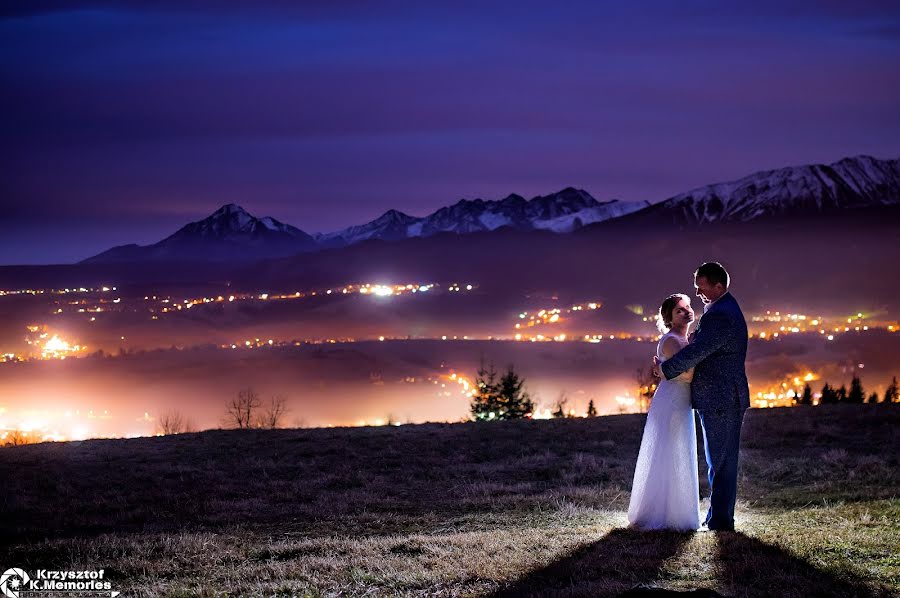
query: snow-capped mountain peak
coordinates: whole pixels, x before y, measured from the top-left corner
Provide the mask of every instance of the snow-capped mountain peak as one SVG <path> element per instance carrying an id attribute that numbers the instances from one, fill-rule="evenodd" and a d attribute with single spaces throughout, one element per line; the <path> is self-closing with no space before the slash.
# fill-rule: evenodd
<path id="1" fill-rule="evenodd" d="M 395 210 L 390 210 L 381 216 L 365 224 L 350 227 L 336 232 L 316 235 L 316 241 L 325 246 L 349 245 L 363 240 L 375 238 L 389 240 L 428 236 L 444 232 L 463 234 L 495 230 L 505 226 L 520 230 L 542 229 L 557 232 L 569 232 L 584 225 L 614 217 L 644 208 L 647 203 L 613 201 L 600 203 L 583 190 L 567 187 L 559 192 L 526 200 L 523 196 L 513 193 L 499 200 L 461 199 L 451 205 L 439 209 L 427 216 L 417 218 Z"/>
<path id="2" fill-rule="evenodd" d="M 372 238 L 377 238 L 389 240 L 395 240 L 406 238 L 407 228 L 419 220 L 396 209 L 390 209 L 376 219 L 365 224 L 350 227 L 330 233 L 314 235 L 315 242 L 324 247 L 333 247 L 347 245 Z"/>
<path id="3" fill-rule="evenodd" d="M 846 208 L 868 207 L 900 203 L 900 160 L 878 160 L 868 155 L 843 159 L 830 165 L 814 164 L 758 172 L 734 181 L 712 184 L 677 195 L 654 206 L 657 212 L 670 211 L 675 215 L 676 222 L 697 223 L 728 221 L 747 221 L 766 216 L 830 211 Z"/>
<path id="4" fill-rule="evenodd" d="M 204 219 L 188 224 L 169 238 L 194 237 L 213 238 L 223 240 L 241 239 L 247 237 L 265 236 L 271 234 L 282 235 L 293 238 L 300 238 L 309 237 L 304 232 L 290 225 L 281 222 L 272 217 L 257 218 L 237 204 L 231 203 L 223 206 Z"/>
<path id="5" fill-rule="evenodd" d="M 463 199 L 423 217 L 415 217 L 395 209 L 388 210 L 370 222 L 333 232 L 311 236 L 296 228 L 270 217 L 257 218 L 235 203 L 223 205 L 206 218 L 189 224 L 158 243 L 143 247 L 132 245 L 116 247 L 89 260 L 124 261 L 147 259 L 252 259 L 290 255 L 300 252 L 349 245 L 370 239 L 399 240 L 445 233 L 464 234 L 491 231 L 506 227 L 521 231 L 545 230 L 560 233 L 568 233 L 589 224 L 616 219 L 627 215 L 630 222 L 658 222 L 680 224 L 698 224 L 751 221 L 757 218 L 832 213 L 847 209 L 900 205 L 900 160 L 882 160 L 862 155 L 840 160 L 831 164 L 811 164 L 758 172 L 736 180 L 699 187 L 653 205 L 648 202 L 598 201 L 582 189 L 567 187 L 557 192 L 528 199 L 513 193 L 499 200 Z"/>
<path id="6" fill-rule="evenodd" d="M 230 203 L 224 205 L 212 213 L 210 217 L 214 217 L 222 215 L 235 214 L 245 214 L 249 215 L 247 211 L 239 205 L 234 203 Z"/>
<path id="7" fill-rule="evenodd" d="M 394 209 L 390 209 L 381 216 L 373 221 L 371 222 L 380 224 L 395 223 L 407 223 L 416 220 L 415 218 L 400 211 Z"/>
<path id="8" fill-rule="evenodd" d="M 519 230 L 547 230 L 560 233 L 567 233 L 587 225 L 647 210 L 655 215 L 671 214 L 675 222 L 707 223 L 723 221 L 746 221 L 772 215 L 818 212 L 847 208 L 900 203 L 900 163 L 896 160 L 879 160 L 870 156 L 859 156 L 844 159 L 829 165 L 813 164 L 760 172 L 732 181 L 705 186 L 675 196 L 653 206 L 648 202 L 598 201 L 582 189 L 567 187 L 555 193 L 527 200 L 519 194 L 511 194 L 499 200 L 463 199 L 423 217 L 417 218 L 392 210 L 368 223 L 315 237 L 328 246 L 346 245 L 373 238 L 392 240 L 414 237 L 422 237 L 444 232 L 463 234 L 495 230 L 504 226 Z"/>
<path id="9" fill-rule="evenodd" d="M 186 225 L 168 237 L 152 245 L 144 246 L 131 245 L 113 248 L 88 260 L 103 261 L 164 260 L 188 259 L 197 260 L 244 260 L 286 256 L 313 249 L 317 246 L 310 235 L 294 227 L 283 223 L 271 217 L 257 218 L 235 203 L 229 203 L 221 207 L 205 218 Z"/>
<path id="10" fill-rule="evenodd" d="M 253 225 L 257 220 L 239 205 L 232 203 L 223 206 L 214 212 L 208 217 L 192 224 L 196 225 L 195 230 L 201 234 L 208 235 L 220 235 L 229 232 L 236 232 L 244 230 L 249 226 Z"/>

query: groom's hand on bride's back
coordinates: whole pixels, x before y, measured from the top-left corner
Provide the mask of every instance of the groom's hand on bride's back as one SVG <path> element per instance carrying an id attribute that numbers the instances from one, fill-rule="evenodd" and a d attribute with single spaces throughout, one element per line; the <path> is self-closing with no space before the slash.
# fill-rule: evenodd
<path id="1" fill-rule="evenodd" d="M 654 355 L 652 359 L 652 366 L 651 371 L 654 378 L 661 378 L 661 373 L 659 367 L 660 363 L 661 363 L 658 357 Z"/>
<path id="2" fill-rule="evenodd" d="M 688 337 L 688 342 L 693 342 L 697 333 L 697 331 L 695 330 L 691 332 L 690 333 Z"/>

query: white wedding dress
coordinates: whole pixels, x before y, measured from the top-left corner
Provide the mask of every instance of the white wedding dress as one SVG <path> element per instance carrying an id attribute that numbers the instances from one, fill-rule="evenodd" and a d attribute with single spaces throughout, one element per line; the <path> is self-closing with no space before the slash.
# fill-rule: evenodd
<path id="1" fill-rule="evenodd" d="M 671 380 L 662 380 L 655 392 L 648 412 L 636 466 L 627 518 L 631 527 L 642 529 L 669 529 L 685 531 L 699 529 L 699 502 L 698 469 L 694 414 L 691 405 L 691 370 Z M 682 348 L 687 341 L 670 331 L 660 339 L 657 348 L 657 356 L 662 362 L 673 355 L 663 355 L 663 346 L 668 338 L 675 338 Z"/>

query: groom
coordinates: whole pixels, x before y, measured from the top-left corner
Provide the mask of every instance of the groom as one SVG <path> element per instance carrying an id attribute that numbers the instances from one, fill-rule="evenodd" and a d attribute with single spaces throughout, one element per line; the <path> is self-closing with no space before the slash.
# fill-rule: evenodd
<path id="1" fill-rule="evenodd" d="M 658 366 L 667 380 L 671 379 L 695 367 L 691 387 L 692 405 L 699 415 L 704 438 L 709 484 L 711 489 L 710 506 L 704 524 L 711 530 L 733 530 L 736 495 L 740 433 L 744 412 L 749 406 L 749 391 L 745 368 L 748 339 L 747 326 L 738 303 L 728 291 L 729 275 L 718 262 L 707 262 L 694 272 L 696 292 L 704 304 L 704 312 L 689 345 Z"/>

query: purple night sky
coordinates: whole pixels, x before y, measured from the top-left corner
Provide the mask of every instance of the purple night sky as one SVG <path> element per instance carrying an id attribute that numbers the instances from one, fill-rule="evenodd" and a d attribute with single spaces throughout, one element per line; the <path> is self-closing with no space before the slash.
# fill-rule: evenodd
<path id="1" fill-rule="evenodd" d="M 651 3 L 547 2 L 301 2 L 14 0 L 0 6 L 0 76 L 2 264 L 74 262 L 120 243 L 151 243 L 233 201 L 257 216 L 269 215 L 314 233 L 369 221 L 392 207 L 419 216 L 463 198 L 499 199 L 514 191 L 528 198 L 573 185 L 600 199 L 660 200 L 687 189 L 764 169 L 869 154 L 879 158 L 900 158 L 900 3 L 872 2 Z"/>

